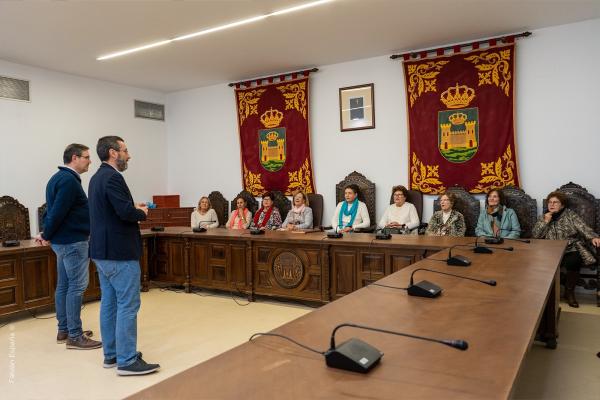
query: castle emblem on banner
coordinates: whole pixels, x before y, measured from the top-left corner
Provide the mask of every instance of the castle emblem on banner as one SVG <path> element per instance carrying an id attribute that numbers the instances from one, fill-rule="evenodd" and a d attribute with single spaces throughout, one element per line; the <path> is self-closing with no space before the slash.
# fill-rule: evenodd
<path id="1" fill-rule="evenodd" d="M 455 163 L 460 163 L 465 162 L 472 158 L 477 152 L 479 143 L 479 124 L 478 107 L 467 108 L 470 103 L 475 97 L 475 90 L 465 85 L 460 85 L 457 83 L 455 87 L 450 87 L 440 95 L 441 102 L 445 104 L 448 110 L 438 111 L 438 147 L 441 154 L 446 160 Z"/>
<path id="2" fill-rule="evenodd" d="M 279 170 L 284 166 L 286 158 L 286 129 L 279 126 L 284 116 L 282 112 L 271 108 L 260 116 L 260 121 L 266 129 L 261 129 L 258 131 L 260 163 L 264 169 L 270 172 L 275 172 Z"/>

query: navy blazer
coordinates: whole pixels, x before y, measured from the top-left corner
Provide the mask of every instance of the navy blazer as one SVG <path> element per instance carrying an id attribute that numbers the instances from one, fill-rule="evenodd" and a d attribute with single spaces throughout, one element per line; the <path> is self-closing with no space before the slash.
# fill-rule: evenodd
<path id="1" fill-rule="evenodd" d="M 90 258 L 102 260 L 140 260 L 142 249 L 140 230 L 138 222 L 146 219 L 146 215 L 141 209 L 136 209 L 129 189 L 122 175 L 108 163 L 103 163 L 91 179 L 88 192 L 89 200 L 91 230 L 90 235 Z"/>

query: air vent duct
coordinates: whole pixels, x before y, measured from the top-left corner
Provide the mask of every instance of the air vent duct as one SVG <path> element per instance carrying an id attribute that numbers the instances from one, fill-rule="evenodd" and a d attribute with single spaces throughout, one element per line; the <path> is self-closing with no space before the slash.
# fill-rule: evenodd
<path id="1" fill-rule="evenodd" d="M 25 80 L 17 79 L 8 77 L 0 76 L 0 98 L 10 99 L 24 101 L 30 101 L 30 82 Z"/>
<path id="2" fill-rule="evenodd" d="M 134 104 L 135 112 L 135 117 L 163 121 L 165 120 L 165 112 L 164 105 L 135 100 Z"/>

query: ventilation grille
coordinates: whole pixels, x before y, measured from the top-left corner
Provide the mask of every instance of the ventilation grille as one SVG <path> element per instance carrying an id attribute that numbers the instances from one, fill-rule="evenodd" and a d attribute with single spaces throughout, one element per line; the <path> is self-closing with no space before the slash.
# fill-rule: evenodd
<path id="1" fill-rule="evenodd" d="M 165 119 L 165 114 L 164 105 L 146 102 L 135 100 L 135 117 L 157 120 L 164 121 Z"/>
<path id="2" fill-rule="evenodd" d="M 25 101 L 30 101 L 30 94 L 29 81 L 6 77 L 0 76 L 0 97 L 10 99 Z"/>

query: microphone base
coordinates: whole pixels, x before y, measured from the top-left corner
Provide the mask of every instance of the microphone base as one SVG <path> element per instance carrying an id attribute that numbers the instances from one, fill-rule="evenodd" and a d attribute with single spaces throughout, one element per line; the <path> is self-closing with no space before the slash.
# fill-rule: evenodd
<path id="1" fill-rule="evenodd" d="M 502 244 L 504 243 L 504 239 L 500 237 L 487 237 L 489 238 L 485 238 L 485 243 L 488 244 Z"/>
<path id="2" fill-rule="evenodd" d="M 265 232 L 264 230 L 256 229 L 250 229 L 250 234 L 253 235 L 260 235 L 265 234 Z"/>
<path id="3" fill-rule="evenodd" d="M 203 233 L 207 231 L 207 229 L 203 227 L 197 227 L 192 229 L 194 233 Z"/>
<path id="4" fill-rule="evenodd" d="M 149 229 L 151 229 L 151 231 L 156 232 L 161 232 L 165 230 L 165 227 L 163 226 L 153 226 Z"/>
<path id="5" fill-rule="evenodd" d="M 408 287 L 407 291 L 408 295 L 413 296 L 421 297 L 434 298 L 440 295 L 443 289 L 440 287 L 428 281 L 424 280 Z"/>
<path id="6" fill-rule="evenodd" d="M 383 355 L 378 349 L 356 338 L 352 338 L 339 345 L 334 349 L 329 349 L 325 354 L 326 365 L 329 367 L 355 372 L 364 373 L 368 372 L 379 363 Z"/>
<path id="7" fill-rule="evenodd" d="M 449 257 L 447 260 L 447 265 L 454 266 L 459 266 L 466 267 L 470 265 L 471 265 L 471 261 L 467 258 L 461 255 L 454 255 L 456 256 Z"/>
<path id="8" fill-rule="evenodd" d="M 492 254 L 493 252 L 493 250 L 487 247 L 482 246 L 478 246 L 473 249 L 474 253 L 485 254 Z"/>
<path id="9" fill-rule="evenodd" d="M 376 240 L 390 240 L 392 236 L 390 233 L 382 232 L 378 232 L 375 237 Z"/>
<path id="10" fill-rule="evenodd" d="M 343 234 L 339 232 L 331 232 L 327 233 L 327 238 L 332 239 L 338 239 L 343 237 Z"/>
<path id="11" fill-rule="evenodd" d="M 5 240 L 3 241 L 2 242 L 2 247 L 16 247 L 20 246 L 20 241 L 18 240 Z"/>

